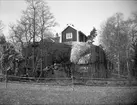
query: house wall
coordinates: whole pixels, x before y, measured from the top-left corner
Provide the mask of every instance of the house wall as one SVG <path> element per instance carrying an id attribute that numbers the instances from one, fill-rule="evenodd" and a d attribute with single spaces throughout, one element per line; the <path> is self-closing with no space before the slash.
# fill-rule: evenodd
<path id="1" fill-rule="evenodd" d="M 74 29 L 70 27 L 66 28 L 62 33 L 62 42 L 77 41 L 77 30 Z M 66 33 L 72 33 L 72 39 L 66 39 Z"/>
<path id="2" fill-rule="evenodd" d="M 86 36 L 79 32 L 79 41 L 82 42 L 86 42 L 87 41 L 87 37 Z"/>

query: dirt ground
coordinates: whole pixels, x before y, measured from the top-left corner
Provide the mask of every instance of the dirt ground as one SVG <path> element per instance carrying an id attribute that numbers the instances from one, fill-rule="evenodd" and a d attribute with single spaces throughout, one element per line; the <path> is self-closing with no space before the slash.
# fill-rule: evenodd
<path id="1" fill-rule="evenodd" d="M 0 83 L 0 104 L 3 105 L 84 105 L 82 104 L 89 105 L 133 105 L 136 103 L 137 103 L 137 88 L 136 86 L 128 87 L 118 87 L 106 86 L 102 87 L 96 86 L 53 86 L 33 84 L 23 83 L 8 83 L 6 88 L 6 84 L 4 83 Z"/>

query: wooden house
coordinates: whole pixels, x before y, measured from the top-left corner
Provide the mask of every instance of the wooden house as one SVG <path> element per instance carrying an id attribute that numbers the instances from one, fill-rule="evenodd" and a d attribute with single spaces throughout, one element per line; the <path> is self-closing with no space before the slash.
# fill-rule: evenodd
<path id="1" fill-rule="evenodd" d="M 81 31 L 70 25 L 68 25 L 61 33 L 61 43 L 72 42 L 76 41 L 79 42 L 86 42 L 87 40 L 87 36 Z"/>

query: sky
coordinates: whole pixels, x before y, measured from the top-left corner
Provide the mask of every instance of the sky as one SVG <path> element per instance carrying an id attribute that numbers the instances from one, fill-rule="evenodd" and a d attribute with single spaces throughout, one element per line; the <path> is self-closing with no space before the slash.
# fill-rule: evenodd
<path id="1" fill-rule="evenodd" d="M 118 12 L 120 12 L 124 14 L 125 18 L 129 17 L 130 15 L 133 11 L 137 11 L 137 1 L 129 0 L 130 1 L 122 0 L 45 0 L 50 8 L 50 12 L 53 13 L 54 17 L 55 17 L 56 21 L 59 25 L 54 28 L 54 32 L 56 33 L 56 32 L 60 33 L 67 25 L 68 24 L 72 24 L 77 28 L 87 35 L 89 35 L 90 32 L 93 28 L 94 27 L 98 30 L 100 30 L 100 27 L 103 22 L 109 17 Z M 9 29 L 8 27 L 10 23 L 16 23 L 16 19 L 17 20 L 21 17 L 22 11 L 23 10 L 25 10 L 27 6 L 24 0 L 0 0 L 0 20 L 2 20 L 5 26 L 3 33 L 7 36 L 9 35 L 8 31 Z"/>

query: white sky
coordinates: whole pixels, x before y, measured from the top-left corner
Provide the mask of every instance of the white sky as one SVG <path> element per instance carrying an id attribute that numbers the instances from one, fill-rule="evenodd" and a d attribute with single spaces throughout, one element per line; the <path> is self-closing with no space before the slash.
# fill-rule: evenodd
<path id="1" fill-rule="evenodd" d="M 75 1 L 69 0 L 50 0 L 52 1 L 47 1 L 51 11 L 54 15 L 56 19 L 56 20 L 59 24 L 59 26 L 55 28 L 55 31 L 59 33 L 66 27 L 66 24 L 70 23 L 77 27 L 87 35 L 89 34 L 89 32 L 93 29 L 93 25 L 98 31 L 100 29 L 100 25 L 109 17 L 113 15 L 113 14 L 117 12 L 122 12 L 127 18 L 130 14 L 130 13 L 136 10 L 137 12 L 137 1 L 128 1 L 124 0 L 120 1 L 110 0 L 111 1 L 105 0 L 96 0 L 98 1 L 93 0 L 89 1 L 90 0 L 73 0 Z M 26 9 L 26 5 L 24 0 L 0 0 L 0 20 L 2 20 L 5 25 L 5 27 L 3 31 L 6 36 L 8 36 L 8 25 L 11 23 L 15 23 L 17 19 L 19 19 L 21 15 L 21 11 Z"/>

